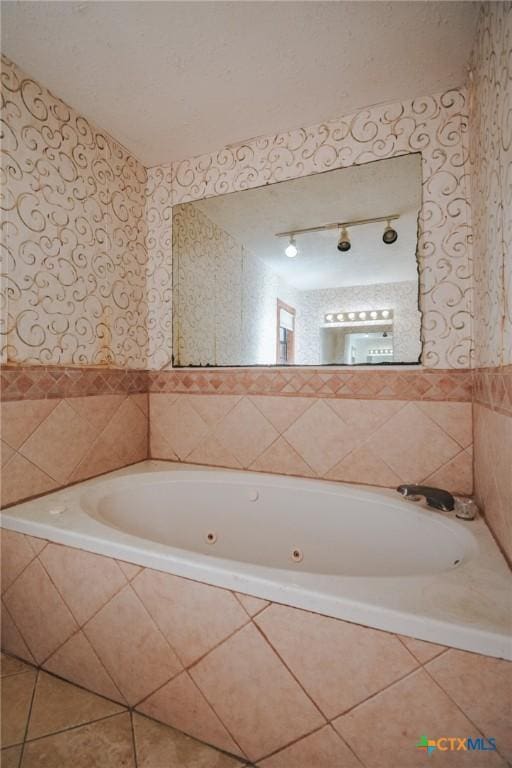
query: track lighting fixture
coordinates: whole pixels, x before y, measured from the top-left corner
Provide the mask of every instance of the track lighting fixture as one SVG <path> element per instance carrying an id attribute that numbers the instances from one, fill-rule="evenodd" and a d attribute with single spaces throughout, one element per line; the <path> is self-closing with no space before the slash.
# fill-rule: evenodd
<path id="1" fill-rule="evenodd" d="M 351 245 L 350 238 L 346 227 L 343 227 L 341 231 L 340 237 L 338 242 L 337 249 L 342 252 L 350 251 Z"/>
<path id="2" fill-rule="evenodd" d="M 389 220 L 384 230 L 382 239 L 385 244 L 391 244 L 397 241 L 398 235 L 397 231 L 391 227 Z"/>
<path id="3" fill-rule="evenodd" d="M 296 256 L 298 252 L 295 241 L 294 235 L 290 236 L 289 245 L 285 248 L 285 253 L 287 257 L 292 258 Z"/>
<path id="4" fill-rule="evenodd" d="M 343 252 L 348 252 L 351 248 L 351 242 L 348 230 L 349 227 L 359 226 L 381 222 L 387 222 L 383 234 L 382 239 L 385 244 L 393 244 L 398 238 L 398 234 L 396 230 L 391 227 L 391 222 L 400 218 L 400 214 L 393 214 L 389 216 L 333 223 L 276 233 L 276 237 L 285 237 L 289 238 L 289 243 L 285 250 L 285 255 L 293 259 L 298 253 L 295 238 L 298 235 L 336 229 L 340 231 L 337 247 L 338 251 Z"/>

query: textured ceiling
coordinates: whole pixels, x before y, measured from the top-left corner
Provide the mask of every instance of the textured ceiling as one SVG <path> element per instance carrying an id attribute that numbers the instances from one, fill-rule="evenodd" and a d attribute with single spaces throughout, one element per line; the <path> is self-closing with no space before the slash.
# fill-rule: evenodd
<path id="1" fill-rule="evenodd" d="M 115 137 L 148 166 L 214 150 L 247 138 L 311 124 L 372 104 L 424 95 L 463 84 L 476 20 L 477 2 L 102 2 L 12 2 L 2 2 L 2 51 L 32 76 Z"/>
<path id="2" fill-rule="evenodd" d="M 248 249 L 250 253 L 261 258 L 290 284 L 302 290 L 417 280 L 416 242 L 417 238 L 417 219 L 421 203 L 421 158 L 418 153 L 403 156 L 313 175 L 303 178 L 184 204 L 196 207 Z M 383 222 L 349 229 L 352 246 L 349 252 L 341 253 L 337 250 L 339 231 L 333 230 L 297 236 L 298 255 L 291 260 L 283 252 L 288 242 L 286 238 L 276 238 L 275 233 L 336 222 L 387 216 L 399 213 L 400 219 L 393 224 L 400 236 L 392 246 L 382 243 Z"/>

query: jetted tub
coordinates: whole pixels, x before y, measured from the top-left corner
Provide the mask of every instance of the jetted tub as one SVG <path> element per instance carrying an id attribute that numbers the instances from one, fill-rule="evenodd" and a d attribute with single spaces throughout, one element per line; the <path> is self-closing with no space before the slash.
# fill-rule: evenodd
<path id="1" fill-rule="evenodd" d="M 497 657 L 512 659 L 511 626 L 512 577 L 482 518 L 469 522 L 458 521 L 453 514 L 438 513 L 403 499 L 393 492 L 320 481 L 196 467 L 151 460 L 6 509 L 2 515 L 2 527 L 258 597 L 369 626 Z"/>

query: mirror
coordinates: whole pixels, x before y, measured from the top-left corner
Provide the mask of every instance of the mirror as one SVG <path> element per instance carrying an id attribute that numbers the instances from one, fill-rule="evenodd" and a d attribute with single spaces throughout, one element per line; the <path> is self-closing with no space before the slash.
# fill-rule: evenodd
<path id="1" fill-rule="evenodd" d="M 421 206 L 421 154 L 414 153 L 173 206 L 173 324 L 174 366 L 321 365 L 378 365 L 419 362 L 421 352 L 421 315 L 418 308 L 417 221 Z"/>

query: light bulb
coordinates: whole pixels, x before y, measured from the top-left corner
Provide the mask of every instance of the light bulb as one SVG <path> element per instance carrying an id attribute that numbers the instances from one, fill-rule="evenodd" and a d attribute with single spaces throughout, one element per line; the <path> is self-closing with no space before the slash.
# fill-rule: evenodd
<path id="1" fill-rule="evenodd" d="M 377 314 L 379 314 L 375 311 L 372 311 L 370 314 L 370 315 L 372 319 L 376 319 L 377 318 Z"/>
<path id="2" fill-rule="evenodd" d="M 363 320 L 366 319 L 366 312 L 360 312 L 359 314 L 359 318 Z"/>
<path id="3" fill-rule="evenodd" d="M 332 322 L 334 318 L 333 314 L 327 314 L 326 316 L 326 320 L 330 322 L 331 320 Z"/>
<path id="4" fill-rule="evenodd" d="M 292 258 L 296 256 L 298 252 L 298 250 L 295 243 L 295 238 L 291 237 L 288 245 L 285 250 L 285 253 L 287 257 Z"/>
<path id="5" fill-rule="evenodd" d="M 382 313 L 383 318 L 387 318 L 389 315 L 389 311 L 387 310 L 383 310 Z"/>
<path id="6" fill-rule="evenodd" d="M 341 313 L 337 315 L 337 320 L 339 321 L 343 321 L 344 319 L 344 315 Z"/>
<path id="7" fill-rule="evenodd" d="M 352 320 L 355 318 L 355 313 L 352 312 L 348 314 L 349 319 Z"/>

